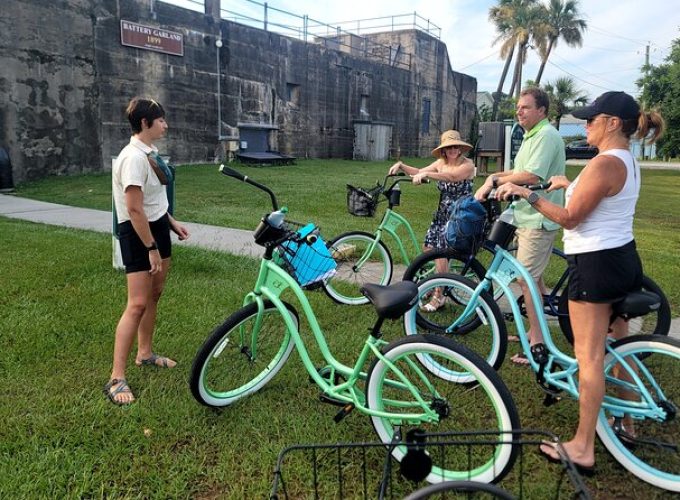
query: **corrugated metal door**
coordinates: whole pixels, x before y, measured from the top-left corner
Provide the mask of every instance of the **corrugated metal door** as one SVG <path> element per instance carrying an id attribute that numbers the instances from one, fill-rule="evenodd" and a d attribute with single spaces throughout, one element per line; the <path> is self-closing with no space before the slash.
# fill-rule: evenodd
<path id="1" fill-rule="evenodd" d="M 370 160 L 371 123 L 354 123 L 354 137 L 353 160 Z"/>
<path id="2" fill-rule="evenodd" d="M 371 161 L 384 160 L 388 158 L 391 144 L 392 132 L 392 126 L 384 124 L 375 124 L 364 122 L 360 123 L 354 123 L 354 142 L 353 159 L 358 160 L 366 160 Z"/>
<path id="3" fill-rule="evenodd" d="M 371 131 L 371 160 L 386 160 L 389 155 L 389 151 L 391 143 L 392 131 L 392 126 L 382 124 L 378 125 L 373 123 Z"/>

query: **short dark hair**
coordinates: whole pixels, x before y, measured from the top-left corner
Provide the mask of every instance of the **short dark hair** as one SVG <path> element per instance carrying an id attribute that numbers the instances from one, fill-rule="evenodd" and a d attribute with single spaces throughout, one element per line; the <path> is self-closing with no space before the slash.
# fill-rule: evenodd
<path id="1" fill-rule="evenodd" d="M 151 99 L 135 97 L 129 102 L 125 113 L 130 123 L 133 133 L 140 133 L 142 130 L 142 120 L 146 119 L 148 126 L 151 126 L 154 120 L 165 116 L 165 112 L 163 106 L 155 100 Z"/>
<path id="2" fill-rule="evenodd" d="M 534 98 L 537 108 L 544 107 L 546 116 L 548 115 L 550 104 L 550 99 L 548 94 L 543 90 L 537 87 L 529 87 L 524 89 L 520 92 L 520 96 L 530 95 Z"/>

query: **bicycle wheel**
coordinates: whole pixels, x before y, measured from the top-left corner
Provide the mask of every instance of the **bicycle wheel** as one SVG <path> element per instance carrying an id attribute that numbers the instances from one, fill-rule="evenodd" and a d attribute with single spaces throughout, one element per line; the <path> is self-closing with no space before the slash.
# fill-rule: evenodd
<path id="1" fill-rule="evenodd" d="M 428 448 L 433 462 L 432 469 L 425 480 L 432 483 L 454 480 L 470 480 L 488 482 L 500 480 L 512 467 L 519 451 L 518 445 L 503 439 L 501 432 L 508 432 L 520 428 L 517 410 L 509 391 L 497 373 L 481 358 L 469 349 L 441 336 L 433 335 L 420 335 L 400 339 L 386 346 L 382 352 L 384 359 L 376 358 L 369 369 L 366 384 L 366 401 L 369 409 L 379 413 L 371 416 L 372 423 L 382 442 L 388 444 L 393 442 L 395 434 L 406 435 L 408 428 L 417 428 L 427 433 L 436 432 L 438 440 L 447 441 L 446 436 L 440 433 L 470 431 L 482 429 L 498 432 L 498 444 L 473 445 L 478 435 L 456 436 L 456 440 L 469 438 L 469 443 L 453 446 L 436 446 L 436 441 L 430 441 Z M 462 385 L 448 381 L 449 373 L 462 372 L 471 373 L 476 385 Z M 422 400 L 438 414 L 438 421 L 423 421 L 418 418 Z M 399 463 L 406 455 L 407 445 L 395 445 L 391 454 Z M 421 363 L 422 359 L 433 360 L 441 369 L 441 373 L 433 370 L 433 365 L 423 371 Z M 404 386 L 407 380 L 413 387 L 413 392 Z"/>
<path id="2" fill-rule="evenodd" d="M 367 304 L 369 300 L 360 293 L 361 287 L 367 283 L 375 283 L 386 286 L 391 280 L 393 268 L 392 258 L 386 246 L 373 235 L 365 232 L 354 231 L 343 234 L 328 242 L 327 246 L 337 265 L 336 274 L 323 283 L 324 290 L 336 302 L 349 305 Z M 373 245 L 373 251 L 369 250 Z"/>
<path id="3" fill-rule="evenodd" d="M 229 405 L 259 390 L 277 374 L 287 360 L 295 346 L 279 311 L 271 302 L 265 301 L 264 310 L 260 316 L 256 303 L 252 303 L 235 312 L 213 331 L 196 355 L 191 369 L 190 386 L 192 394 L 199 403 L 213 407 L 221 407 Z M 297 312 L 290 304 L 284 303 L 297 329 L 299 323 Z"/>
<path id="4" fill-rule="evenodd" d="M 431 277 L 418 285 L 420 302 L 418 307 L 410 309 L 404 316 L 404 327 L 406 335 L 415 335 L 425 333 L 437 333 L 446 335 L 457 343 L 464 345 L 486 360 L 495 370 L 499 369 L 503 362 L 507 351 L 507 330 L 501 311 L 497 304 L 487 292 L 481 293 L 473 317 L 454 332 L 446 333 L 446 329 L 462 314 L 474 292 L 476 284 L 465 278 L 456 275 L 440 274 Z M 433 294 L 437 289 L 446 299 L 443 306 L 436 311 L 428 312 L 423 310 L 421 305 L 428 302 L 421 300 Z M 451 375 L 451 380 L 461 383 L 470 382 L 470 374 L 462 372 Z"/>
<path id="5" fill-rule="evenodd" d="M 625 419 L 621 422 L 625 426 L 617 432 L 612 424 L 613 418 L 625 416 L 625 410 L 614 411 L 603 408 L 598 416 L 597 433 L 605 447 L 622 466 L 642 480 L 670 491 L 680 492 L 680 417 L 677 412 L 680 401 L 680 385 L 677 380 L 680 369 L 680 340 L 661 336 L 637 335 L 615 342 L 612 346 L 618 356 L 622 357 L 626 365 L 633 366 L 654 402 L 647 401 L 642 395 L 638 385 L 622 374 L 619 362 L 611 352 L 605 357 L 605 398 L 622 398 L 621 403 L 637 410 L 658 409 L 659 413 L 655 417 L 635 418 L 627 429 Z"/>
<path id="6" fill-rule="evenodd" d="M 448 260 L 448 272 L 452 274 L 462 275 L 476 282 L 481 281 L 486 273 L 486 269 L 474 256 L 468 261 L 467 257 L 451 249 L 437 249 L 433 250 L 429 250 L 419 255 L 407 268 L 403 276 L 403 281 L 413 281 L 417 283 L 437 273 L 435 266 L 435 259 L 444 258 Z"/>
<path id="7" fill-rule="evenodd" d="M 648 335 L 668 335 L 670 329 L 671 319 L 670 305 L 664 293 L 661 289 L 652 279 L 647 276 L 643 276 L 642 283 L 642 290 L 652 292 L 659 296 L 660 300 L 660 306 L 658 310 L 643 316 L 629 320 L 629 331 L 631 335 L 637 334 Z M 559 298 L 558 315 L 560 327 L 566 339 L 573 345 L 573 333 L 569 319 L 568 312 L 568 284 Z"/>
<path id="8" fill-rule="evenodd" d="M 476 499 L 493 498 L 505 500 L 513 500 L 516 498 L 506 491 L 494 485 L 472 481 L 447 481 L 436 484 L 429 485 L 418 490 L 403 498 L 403 500 L 424 500 L 430 498 L 446 499 L 459 498 L 469 499 L 472 498 Z"/>

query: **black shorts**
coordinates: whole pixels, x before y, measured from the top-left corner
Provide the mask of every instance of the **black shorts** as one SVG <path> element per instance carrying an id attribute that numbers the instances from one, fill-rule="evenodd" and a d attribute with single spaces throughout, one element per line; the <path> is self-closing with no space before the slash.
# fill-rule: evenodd
<path id="1" fill-rule="evenodd" d="M 149 260 L 149 252 L 146 247 L 133 228 L 131 221 L 127 221 L 118 224 L 118 230 L 122 259 L 126 273 L 130 273 L 142 271 L 149 271 L 151 268 Z M 149 223 L 151 231 L 158 248 L 161 258 L 164 259 L 171 257 L 171 246 L 169 216 L 166 214 L 158 220 Z"/>
<path id="2" fill-rule="evenodd" d="M 569 300 L 597 303 L 614 303 L 626 296 L 630 292 L 641 289 L 643 272 L 641 262 L 633 240 L 622 247 L 567 256 L 569 276 L 569 289 L 568 296 Z"/>

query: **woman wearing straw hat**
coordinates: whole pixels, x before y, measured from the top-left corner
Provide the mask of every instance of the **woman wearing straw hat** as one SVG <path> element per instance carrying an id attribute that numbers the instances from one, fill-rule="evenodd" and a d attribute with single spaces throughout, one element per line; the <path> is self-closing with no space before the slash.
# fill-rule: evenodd
<path id="1" fill-rule="evenodd" d="M 431 224 L 426 234 L 424 244 L 424 250 L 439 249 L 444 249 L 448 246 L 445 237 L 445 227 L 448 220 L 451 206 L 460 197 L 472 194 L 472 181 L 475 171 L 473 162 L 464 156 L 467 152 L 471 150 L 472 146 L 462 140 L 459 131 L 449 130 L 442 134 L 440 144 L 432 152 L 433 156 L 438 159 L 426 167 L 420 169 L 409 166 L 400 161 L 390 167 L 389 174 L 393 175 L 401 171 L 412 177 L 414 184 L 420 184 L 426 179 L 431 179 L 437 181 L 437 186 L 440 192 L 440 200 Z M 430 312 L 435 311 L 444 305 L 445 299 L 440 293 L 435 293 L 430 302 L 424 305 L 423 310 Z M 436 259 L 436 266 L 437 272 L 447 272 L 447 259 Z"/>

